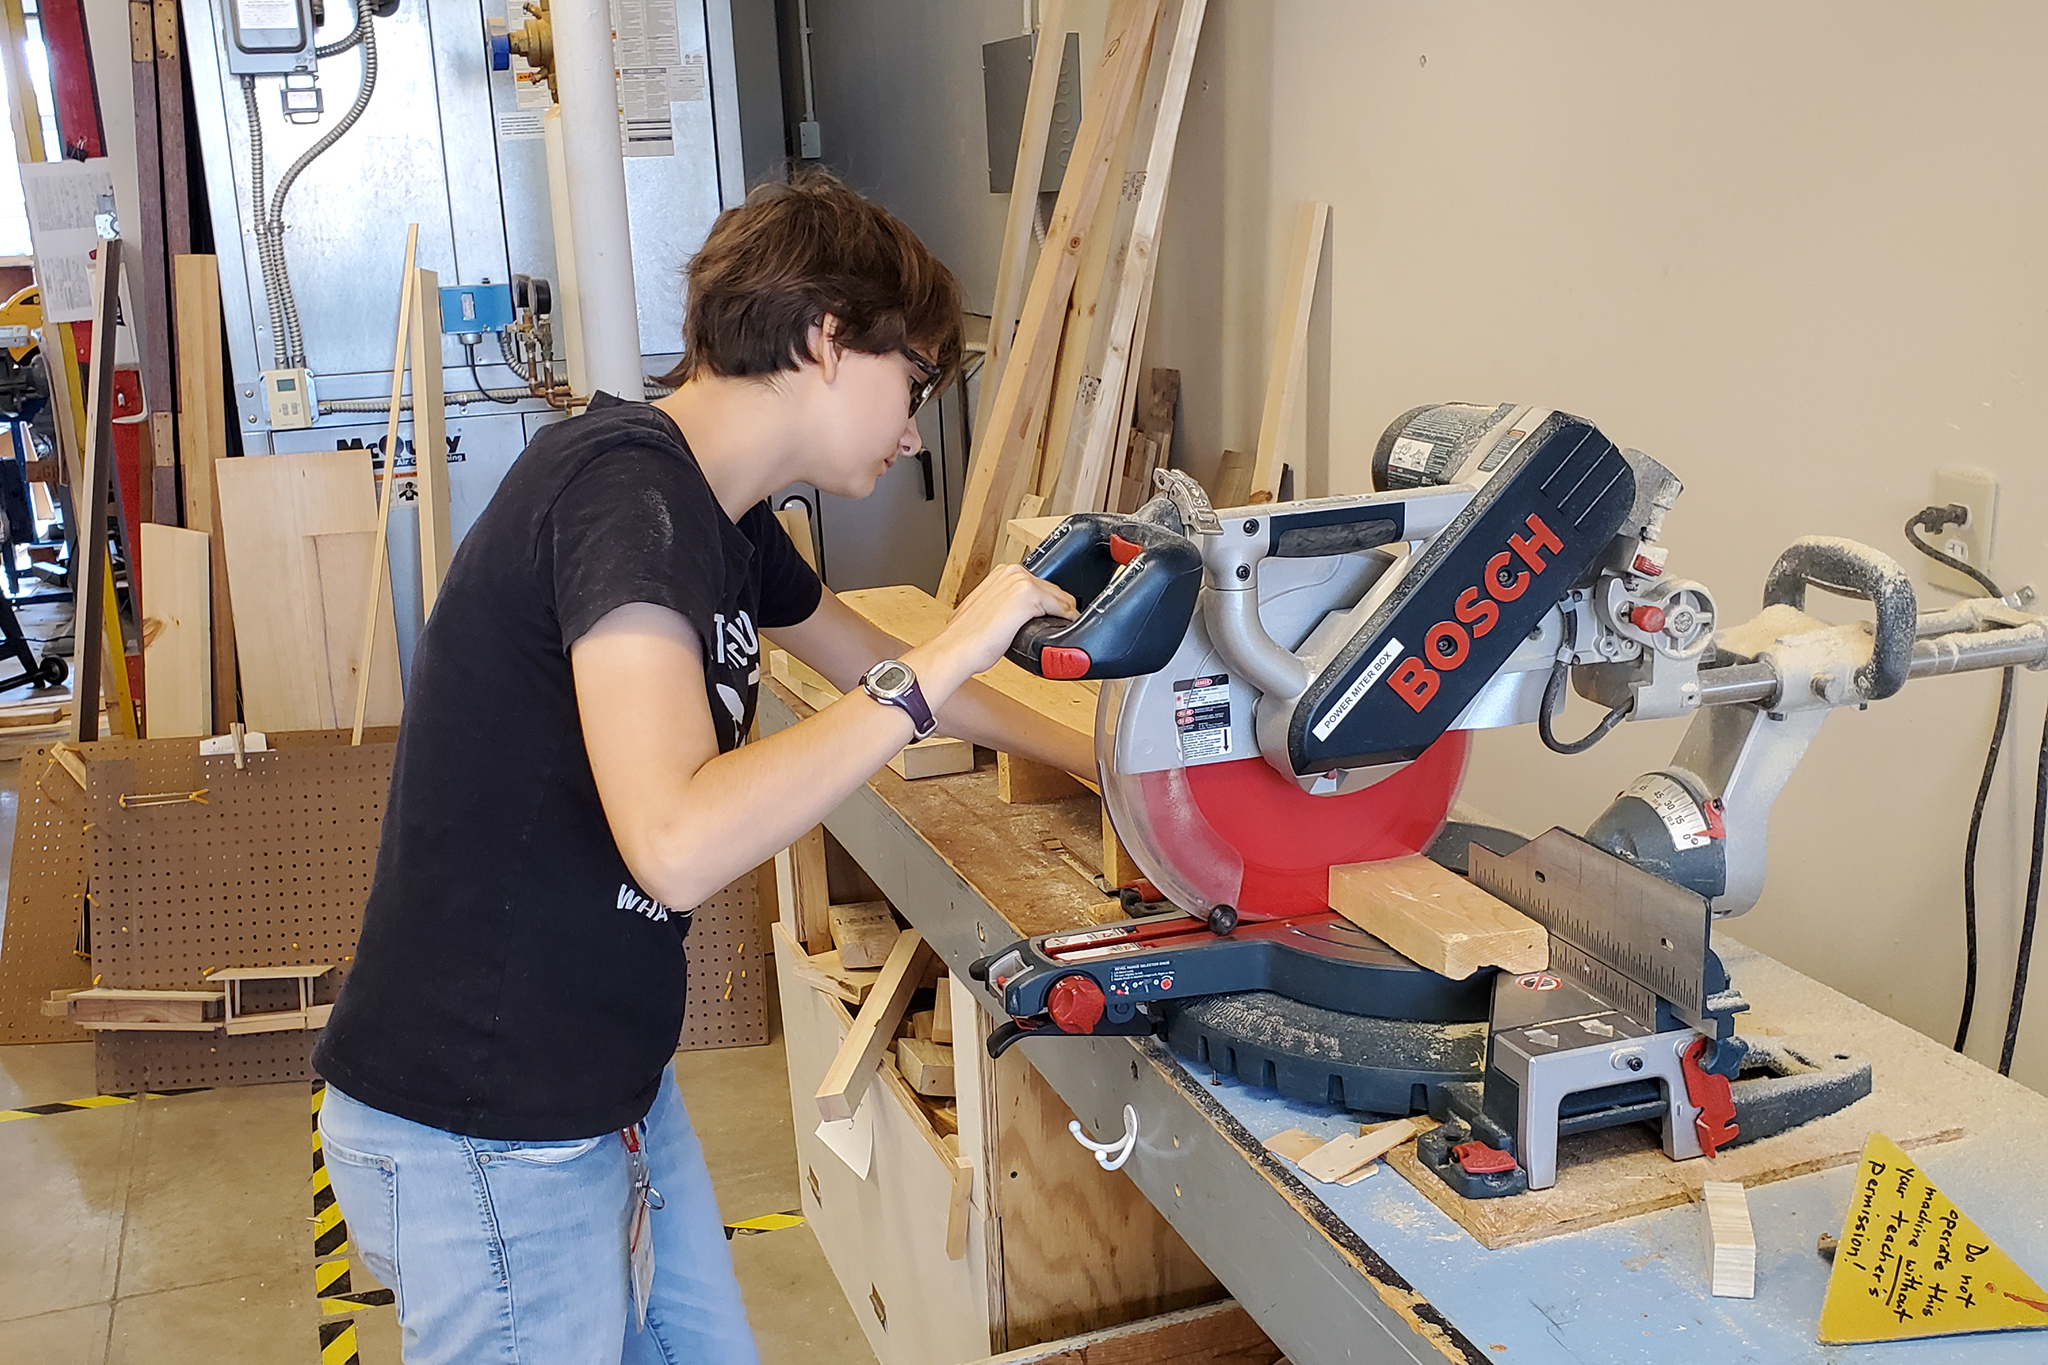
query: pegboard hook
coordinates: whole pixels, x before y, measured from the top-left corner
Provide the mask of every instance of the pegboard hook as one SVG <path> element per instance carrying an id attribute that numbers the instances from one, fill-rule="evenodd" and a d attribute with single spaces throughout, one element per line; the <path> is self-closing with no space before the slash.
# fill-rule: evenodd
<path id="1" fill-rule="evenodd" d="M 1124 1133 L 1117 1141 L 1104 1144 L 1089 1138 L 1079 1120 L 1070 1120 L 1069 1130 L 1077 1142 L 1094 1153 L 1097 1163 L 1106 1171 L 1117 1171 L 1125 1164 L 1135 1147 L 1138 1135 L 1138 1122 L 1134 1107 L 1128 1103 L 1123 1107 Z"/>

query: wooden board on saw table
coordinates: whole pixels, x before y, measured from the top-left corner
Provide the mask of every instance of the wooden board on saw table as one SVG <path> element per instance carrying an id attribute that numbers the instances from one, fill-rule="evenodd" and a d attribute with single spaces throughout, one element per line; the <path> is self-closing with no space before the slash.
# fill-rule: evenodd
<path id="1" fill-rule="evenodd" d="M 1663 1154 L 1653 1129 L 1641 1124 L 1578 1135 L 1560 1142 L 1557 1185 L 1519 1196 L 1488 1200 L 1462 1200 L 1419 1162 L 1411 1145 L 1396 1149 L 1386 1157 L 1415 1187 L 1489 1249 L 1522 1244 L 1702 1199 L 1702 1186 L 1709 1181 L 1736 1181 L 1749 1188 L 1855 1162 L 1870 1132 L 1884 1132 L 1909 1151 L 1964 1136 L 1963 1117 L 1978 1132 L 2021 1123 L 2001 1116 L 2029 1092 L 1995 1073 L 1841 995 L 1724 936 L 1714 944 L 1737 987 L 1752 986 L 1751 999 L 1781 1002 L 1738 1016 L 1745 1037 L 1816 1040 L 1838 1045 L 1872 1037 L 1898 1039 L 1891 1055 L 1873 1056 L 1873 1094 L 1843 1110 L 1776 1136 L 1725 1149 L 1716 1158 L 1672 1161 Z"/>

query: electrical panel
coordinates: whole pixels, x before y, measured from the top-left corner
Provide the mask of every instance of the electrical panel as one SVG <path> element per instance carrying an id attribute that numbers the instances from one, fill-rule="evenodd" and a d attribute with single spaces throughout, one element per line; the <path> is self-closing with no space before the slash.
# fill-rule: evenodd
<path id="1" fill-rule="evenodd" d="M 236 75 L 278 74 L 304 70 L 313 64 L 315 27 L 311 0 L 221 0 L 225 11 L 223 29 L 226 40 L 227 71 Z"/>

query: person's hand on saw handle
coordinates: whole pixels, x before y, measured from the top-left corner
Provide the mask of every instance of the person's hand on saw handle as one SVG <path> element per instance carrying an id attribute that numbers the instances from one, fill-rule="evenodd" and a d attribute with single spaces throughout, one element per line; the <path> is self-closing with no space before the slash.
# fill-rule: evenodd
<path id="1" fill-rule="evenodd" d="M 936 637 L 906 653 L 904 659 L 917 673 L 928 698 L 937 706 L 966 680 L 997 663 L 1026 622 L 1048 615 L 1071 620 L 1078 614 L 1074 598 L 1058 586 L 1033 576 L 1016 563 L 998 566 L 959 604 L 945 628 Z"/>

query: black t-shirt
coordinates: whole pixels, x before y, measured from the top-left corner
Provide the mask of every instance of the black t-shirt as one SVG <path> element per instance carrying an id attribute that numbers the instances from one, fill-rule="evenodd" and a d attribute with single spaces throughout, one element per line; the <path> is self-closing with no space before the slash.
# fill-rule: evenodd
<path id="1" fill-rule="evenodd" d="M 692 911 L 665 907 L 635 884 L 609 832 L 582 738 L 568 648 L 612 609 L 641 601 L 674 609 L 698 631 L 707 693 L 722 752 L 738 747 L 751 725 L 759 675 L 759 630 L 800 623 L 816 609 L 822 587 L 763 502 L 734 523 L 725 516 L 676 426 L 654 407 L 601 397 L 585 415 L 546 427 L 523 452 L 459 548 L 415 652 L 374 879 L 355 961 L 313 1058 L 318 1072 L 355 1099 L 405 1118 L 474 1137 L 565 1141 L 627 1126 L 646 1114 L 678 1037 L 684 1006 L 684 946 Z"/>

